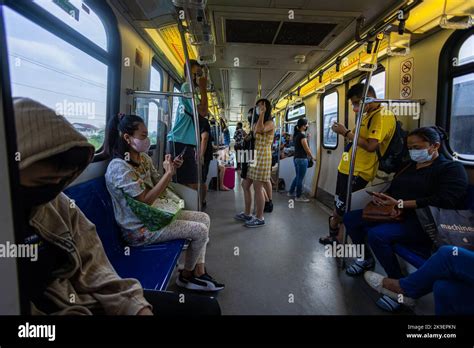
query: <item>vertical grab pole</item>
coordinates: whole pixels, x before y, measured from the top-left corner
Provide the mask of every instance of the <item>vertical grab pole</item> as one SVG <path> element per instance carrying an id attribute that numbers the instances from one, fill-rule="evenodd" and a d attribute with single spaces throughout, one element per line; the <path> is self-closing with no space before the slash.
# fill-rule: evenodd
<path id="1" fill-rule="evenodd" d="M 368 71 L 367 73 L 362 96 L 361 100 L 361 104 L 356 118 L 356 128 L 353 141 L 351 157 L 348 177 L 347 188 L 346 201 L 345 212 L 347 213 L 351 210 L 352 194 L 352 183 L 354 174 L 354 170 L 359 137 L 363 111 L 365 107 L 367 95 L 373 73 L 373 71 Z M 383 39 L 383 33 L 379 33 L 376 38 L 375 46 L 374 46 L 372 54 L 376 55 L 375 56 L 375 61 L 377 61 L 377 55 L 381 40 Z M 343 243 L 344 246 L 347 242 L 347 234 L 344 228 Z M 343 263 L 344 266 L 344 260 Z"/>
<path id="2" fill-rule="evenodd" d="M 194 83 L 192 77 L 191 67 L 189 61 L 189 56 L 183 27 L 181 22 L 178 18 L 178 26 L 180 34 L 186 65 L 186 70 L 188 82 L 190 86 L 192 97 L 193 113 L 194 123 L 196 142 L 196 151 L 195 151 L 197 167 L 197 176 L 198 180 L 197 187 L 197 210 L 201 212 L 201 203 L 202 187 L 201 183 L 202 177 L 202 167 L 201 160 L 199 155 L 200 149 L 200 140 L 199 117 L 195 97 L 195 90 Z"/>
<path id="3" fill-rule="evenodd" d="M 261 98 L 262 86 L 262 70 L 260 67 L 259 71 L 258 86 L 258 96 L 259 100 Z"/>
<path id="4" fill-rule="evenodd" d="M 277 176 L 277 182 L 276 187 L 277 185 L 277 192 L 278 190 L 279 177 L 280 169 L 280 157 L 282 136 L 283 126 L 284 121 L 288 111 L 289 101 L 290 103 L 290 98 L 288 98 L 287 104 L 285 108 L 285 112 L 282 114 L 280 114 L 279 123 L 280 137 L 278 143 L 278 156 L 277 161 L 278 159 Z"/>
<path id="5" fill-rule="evenodd" d="M 168 102 L 168 115 L 166 125 L 166 134 L 168 134 L 171 130 L 173 126 L 172 122 L 173 118 L 173 105 L 174 101 L 173 100 L 174 98 L 170 96 L 167 98 Z M 163 155 L 165 155 L 167 151 L 167 139 L 165 142 L 164 152 L 163 150 Z M 172 142 L 173 144 L 173 158 L 175 155 L 174 142 Z M 171 149 L 168 150 L 171 151 Z"/>
<path id="6" fill-rule="evenodd" d="M 279 117 L 279 136 L 280 134 L 279 139 L 277 145 L 277 165 L 276 186 L 276 190 L 278 193 L 279 183 L 280 163 L 280 159 L 282 135 L 282 115 L 280 112 Z"/>

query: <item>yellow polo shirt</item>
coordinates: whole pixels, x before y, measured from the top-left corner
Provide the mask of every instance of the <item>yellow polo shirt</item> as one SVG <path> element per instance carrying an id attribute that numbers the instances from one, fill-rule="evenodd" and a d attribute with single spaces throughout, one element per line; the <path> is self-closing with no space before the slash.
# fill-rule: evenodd
<path id="1" fill-rule="evenodd" d="M 396 127 L 396 120 L 394 114 L 389 110 L 382 107 L 363 116 L 360 131 L 360 137 L 366 139 L 374 139 L 378 140 L 381 154 L 384 155 L 395 131 Z M 374 179 L 378 169 L 378 160 L 376 152 L 369 152 L 358 146 L 357 149 L 354 172 L 354 176 L 360 176 L 365 180 L 370 182 Z M 352 146 L 349 152 L 344 152 L 338 167 L 338 171 L 344 174 L 349 174 L 349 169 L 352 152 Z M 370 127 L 368 129 L 369 119 L 371 119 L 370 123 Z M 353 134 L 356 132 L 353 129 Z"/>

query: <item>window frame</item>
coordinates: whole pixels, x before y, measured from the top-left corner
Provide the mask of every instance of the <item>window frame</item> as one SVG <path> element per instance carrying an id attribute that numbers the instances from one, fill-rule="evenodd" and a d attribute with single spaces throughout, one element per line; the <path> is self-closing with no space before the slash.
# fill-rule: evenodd
<path id="1" fill-rule="evenodd" d="M 460 66 L 453 66 L 452 62 L 454 58 L 458 58 L 460 49 L 466 40 L 472 35 L 474 35 L 474 28 L 469 29 L 455 31 L 446 41 L 441 51 L 439 60 L 438 79 L 437 102 L 437 109 L 436 124 L 440 126 L 446 130 L 447 134 L 450 134 L 451 117 L 452 97 L 453 82 L 454 78 L 472 73 L 474 73 L 474 61 Z M 454 151 L 451 147 L 449 139 L 442 145 L 442 150 L 444 154 L 453 159 Z M 457 159 L 465 165 L 474 166 L 474 160 L 463 157 L 460 154 Z"/>
<path id="2" fill-rule="evenodd" d="M 339 122 L 340 111 L 339 102 L 339 92 L 336 85 L 334 87 L 328 90 L 323 94 L 322 94 L 320 99 L 321 117 L 321 146 L 325 149 L 330 150 L 334 150 L 338 148 L 339 142 L 339 135 L 336 136 L 336 145 L 334 146 L 326 146 L 324 143 L 324 129 L 325 131 L 324 124 L 324 98 L 329 95 L 335 93 L 336 93 L 337 99 L 337 121 Z"/>
<path id="3" fill-rule="evenodd" d="M 24 227 L 23 206 L 20 200 L 20 186 L 18 162 L 16 162 L 13 155 L 18 151 L 17 140 L 15 136 L 5 136 L 6 152 L 7 156 L 5 164 L 8 173 L 9 187 L 5 188 L 5 191 L 10 193 L 12 221 L 13 224 L 14 242 L 19 243 L 23 242 L 22 236 L 25 236 Z M 6 44 L 0 46 L 0 54 L 2 61 L 7 63 L 0 65 L 0 79 L 1 83 L 0 90 L 2 101 L 1 107 L 3 108 L 4 124 L 4 130 L 5 134 L 15 134 L 15 120 L 12 94 L 7 46 Z M 18 291 L 18 296 L 14 300 L 19 300 L 19 315 L 27 315 L 31 314 L 31 308 L 26 289 L 28 285 L 27 276 L 27 268 L 25 262 L 21 261 L 27 259 L 16 258 L 15 262 L 16 266 L 17 282 L 14 286 L 16 286 Z M 4 18 L 4 11 L 3 6 L 0 6 L 0 39 L 6 43 L 7 37 Z"/>
<path id="4" fill-rule="evenodd" d="M 173 88 L 176 87 L 180 90 L 181 86 L 181 84 L 179 83 L 169 75 L 168 76 L 168 91 L 171 92 L 175 89 Z"/>
<path id="5" fill-rule="evenodd" d="M 104 26 L 107 37 L 107 50 L 105 50 L 86 37 L 34 2 L 13 0 L 5 0 L 5 5 L 34 23 L 66 42 L 77 48 L 107 66 L 106 125 L 111 117 L 115 117 L 118 113 L 120 109 L 120 93 L 122 52 L 121 41 L 117 20 L 111 8 L 106 1 L 88 0 L 82 0 L 86 5 L 98 15 Z M 105 137 L 104 142 L 100 148 L 96 150 L 93 162 L 101 161 L 108 157 L 105 152 L 105 144 L 107 137 Z"/>

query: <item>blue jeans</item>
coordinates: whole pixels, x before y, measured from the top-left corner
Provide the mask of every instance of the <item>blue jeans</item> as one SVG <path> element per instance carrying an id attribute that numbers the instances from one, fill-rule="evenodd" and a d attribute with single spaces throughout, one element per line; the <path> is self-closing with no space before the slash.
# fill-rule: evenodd
<path id="1" fill-rule="evenodd" d="M 299 197 L 301 196 L 303 189 L 303 182 L 308 166 L 308 159 L 306 158 L 294 158 L 294 163 L 296 175 L 291 185 L 290 190 L 290 194 L 294 194 L 296 188 L 296 196 Z"/>
<path id="2" fill-rule="evenodd" d="M 367 237 L 368 244 L 387 274 L 389 278 L 399 279 L 403 277 L 402 272 L 395 253 L 393 250 L 393 244 L 400 243 L 426 258 L 430 256 L 432 243 L 428 235 L 424 232 L 415 215 L 409 213 L 403 222 L 378 223 L 368 222 L 362 219 L 362 210 L 355 210 L 344 214 L 344 225 L 354 244 L 364 244 Z M 366 259 L 370 258 L 370 255 L 365 255 Z"/>
<path id="3" fill-rule="evenodd" d="M 474 293 L 474 252 L 466 249 L 449 246 L 443 246 L 434 254 L 415 272 L 404 278 L 400 279 L 400 285 L 407 297 L 418 298 L 431 292 L 434 292 L 435 306 L 435 311 L 437 315 L 453 315 L 457 314 L 474 315 L 474 301 L 472 297 Z"/>

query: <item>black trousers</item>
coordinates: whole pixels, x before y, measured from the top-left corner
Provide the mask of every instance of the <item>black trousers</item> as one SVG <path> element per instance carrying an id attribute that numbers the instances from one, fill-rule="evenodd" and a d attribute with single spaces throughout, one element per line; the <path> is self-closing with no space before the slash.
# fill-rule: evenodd
<path id="1" fill-rule="evenodd" d="M 347 185 L 349 176 L 338 171 L 337 177 L 335 197 L 335 209 L 338 215 L 342 217 L 345 213 L 345 209 L 347 194 Z M 352 192 L 358 191 L 366 187 L 369 182 L 358 176 L 353 176 L 352 185 Z"/>
<path id="2" fill-rule="evenodd" d="M 221 315 L 221 310 L 218 302 L 216 298 L 210 296 L 185 293 L 180 294 L 171 292 L 144 290 L 144 296 L 148 302 L 152 305 L 154 314 L 158 316 L 217 316 Z"/>

